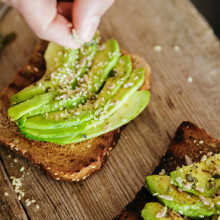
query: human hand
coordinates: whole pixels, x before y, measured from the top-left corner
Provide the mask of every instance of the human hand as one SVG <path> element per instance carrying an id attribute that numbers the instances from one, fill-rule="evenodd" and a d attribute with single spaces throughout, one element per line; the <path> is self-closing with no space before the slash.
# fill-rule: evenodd
<path id="1" fill-rule="evenodd" d="M 79 47 L 80 43 L 73 37 L 72 32 L 72 28 L 73 26 L 77 34 L 82 41 L 87 42 L 91 40 L 95 33 L 99 24 L 101 16 L 105 13 L 108 8 L 113 4 L 114 0 L 76 0 L 73 2 L 58 2 L 58 4 L 56 0 L 3 0 L 5 3 L 10 5 L 20 11 L 23 16 L 32 29 L 37 35 L 39 37 L 48 41 L 52 41 L 65 47 L 75 49 Z"/>

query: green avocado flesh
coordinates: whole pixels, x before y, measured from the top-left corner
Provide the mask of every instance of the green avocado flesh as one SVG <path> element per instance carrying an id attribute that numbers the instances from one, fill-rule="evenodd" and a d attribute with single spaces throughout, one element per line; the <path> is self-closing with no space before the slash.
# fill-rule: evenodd
<path id="1" fill-rule="evenodd" d="M 187 192 L 189 192 L 193 194 L 198 195 L 208 196 L 215 195 L 216 193 L 220 188 L 220 171 L 219 173 L 220 165 L 220 154 L 216 154 L 208 158 L 204 158 L 204 161 L 200 162 L 194 164 L 189 166 L 185 166 L 177 170 L 170 173 L 170 175 L 174 184 L 183 190 Z"/>
<path id="2" fill-rule="evenodd" d="M 54 43 L 49 44 L 44 56 L 46 63 L 46 71 L 44 76 L 37 82 L 12 96 L 10 101 L 11 106 L 8 110 L 8 115 L 10 119 L 16 122 L 22 134 L 31 139 L 61 144 L 66 144 L 78 142 L 95 137 L 117 128 L 127 123 L 141 113 L 148 103 L 150 95 L 149 91 L 137 91 L 144 82 L 145 69 L 143 68 L 132 70 L 132 63 L 129 55 L 120 56 L 119 46 L 116 40 L 111 39 L 99 46 L 98 41 L 99 37 L 97 34 L 92 41 L 83 45 L 80 49 L 74 50 L 64 48 Z"/>
<path id="3" fill-rule="evenodd" d="M 62 138 L 39 138 L 39 136 L 33 136 L 28 133 L 25 134 L 25 136 L 31 139 L 45 141 L 59 144 L 63 145 L 64 144 L 74 143 L 78 142 L 98 136 L 122 126 L 132 120 L 139 114 L 142 112 L 147 105 L 149 101 L 150 96 L 150 92 L 148 91 L 136 91 L 116 112 L 107 119 L 105 120 L 100 124 L 96 126 L 89 129 L 83 133 L 79 134 L 75 136 L 71 136 Z"/>
<path id="4" fill-rule="evenodd" d="M 23 126 L 27 128 L 40 129 L 49 129 L 56 128 L 69 127 L 73 125 L 77 125 L 81 123 L 92 119 L 97 111 L 103 109 L 107 101 L 109 101 L 114 94 L 119 90 L 124 83 L 129 77 L 131 73 L 132 69 L 132 65 L 130 57 L 126 55 L 127 56 L 122 56 L 119 60 L 119 62 L 113 70 L 114 75 L 108 78 L 102 90 L 97 96 L 95 101 L 91 102 L 91 101 L 86 103 L 81 107 L 71 109 L 67 111 L 63 110 L 55 112 L 48 113 L 47 117 L 44 115 L 39 115 L 28 118 Z"/>
<path id="5" fill-rule="evenodd" d="M 13 96 L 12 96 L 10 101 L 11 105 L 19 103 L 29 99 L 33 97 L 44 93 L 49 90 L 53 90 L 57 85 L 62 87 L 67 86 L 76 86 L 77 80 L 85 74 L 88 63 L 92 61 L 97 52 L 98 46 L 98 41 L 99 37 L 97 33 L 89 44 L 85 44 L 83 47 L 78 50 L 67 49 L 63 47 L 52 42 L 49 44 L 45 53 L 44 56 L 46 63 L 46 72 L 42 78 L 37 82 L 27 87 Z"/>
<path id="6" fill-rule="evenodd" d="M 167 207 L 160 204 L 161 203 L 154 202 L 150 202 L 145 205 L 141 212 L 141 215 L 144 220 L 158 220 L 156 219 L 165 220 L 182 220 L 186 219 L 182 217 L 177 213 L 168 209 L 167 208 Z"/>
<path id="7" fill-rule="evenodd" d="M 170 209 L 171 209 L 183 215 L 194 219 L 208 217 L 219 214 L 217 208 L 216 208 L 212 198 L 210 197 L 196 196 L 183 191 L 178 190 L 178 189 L 175 185 L 171 184 L 171 178 L 168 176 L 151 175 L 153 176 L 150 176 L 146 177 L 146 187 L 153 195 L 157 197 L 157 199 Z"/>

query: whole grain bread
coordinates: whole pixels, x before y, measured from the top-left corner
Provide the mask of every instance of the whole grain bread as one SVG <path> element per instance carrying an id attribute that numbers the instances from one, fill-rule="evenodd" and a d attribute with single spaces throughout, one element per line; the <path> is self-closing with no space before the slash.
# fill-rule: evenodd
<path id="1" fill-rule="evenodd" d="M 14 78 L 3 90 L 0 94 L 0 143 L 14 151 L 34 163 L 37 167 L 41 168 L 50 176 L 58 180 L 77 181 L 83 180 L 93 173 L 97 171 L 102 167 L 110 153 L 115 146 L 120 135 L 120 128 L 95 138 L 75 144 L 60 145 L 38 141 L 33 141 L 26 138 L 20 133 L 15 123 L 10 121 L 7 116 L 7 110 L 9 107 L 9 101 L 11 96 L 30 84 L 35 82 L 41 78 L 45 71 L 45 61 L 43 55 L 49 42 L 44 41 L 40 41 L 29 60 L 16 74 Z M 141 89 L 148 90 L 150 89 L 150 70 L 148 64 L 140 57 L 136 55 L 130 54 L 133 64 L 133 68 L 144 67 L 146 68 L 146 74 L 145 81 Z M 121 53 L 129 54 L 122 50 Z"/>
<path id="2" fill-rule="evenodd" d="M 169 175 L 169 173 L 184 165 L 188 162 L 186 161 L 188 157 L 194 162 L 200 161 L 201 157 L 206 154 L 210 152 L 215 153 L 220 153 L 220 141 L 213 137 L 204 130 L 200 128 L 194 124 L 186 121 L 181 123 L 177 129 L 174 137 L 168 147 L 165 155 L 161 159 L 158 166 L 154 170 L 153 174 L 159 174 L 163 168 L 165 170 L 165 174 Z M 144 186 L 143 186 L 139 192 L 136 195 L 133 201 L 130 202 L 122 211 L 119 215 L 115 217 L 115 220 L 137 220 L 142 219 L 141 215 L 141 211 L 147 202 L 152 202 L 157 200 L 150 194 Z"/>

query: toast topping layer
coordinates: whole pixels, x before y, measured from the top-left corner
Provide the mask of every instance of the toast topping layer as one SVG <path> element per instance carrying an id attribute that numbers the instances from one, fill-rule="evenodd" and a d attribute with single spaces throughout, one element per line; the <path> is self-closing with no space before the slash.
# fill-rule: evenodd
<path id="1" fill-rule="evenodd" d="M 119 46 L 116 40 L 112 39 L 99 46 L 99 37 L 97 33 L 92 41 L 83 45 L 79 50 L 73 50 L 64 48 L 54 43 L 49 43 L 44 56 L 46 63 L 46 71 L 44 76 L 37 82 L 27 87 L 11 97 L 11 106 L 8 110 L 8 117 L 17 124 L 21 133 L 29 139 L 62 144 L 76 143 L 111 131 L 127 123 L 138 115 L 148 104 L 150 95 L 149 91 L 136 92 L 143 84 L 146 70 L 143 68 L 132 70 L 132 62 L 129 55 L 120 56 Z"/>

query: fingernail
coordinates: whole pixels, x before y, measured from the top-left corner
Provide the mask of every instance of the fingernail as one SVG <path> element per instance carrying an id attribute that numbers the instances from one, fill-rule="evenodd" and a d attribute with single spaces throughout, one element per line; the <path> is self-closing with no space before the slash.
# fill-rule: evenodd
<path id="1" fill-rule="evenodd" d="M 87 23 L 86 22 L 78 32 L 79 35 L 82 41 L 87 42 L 91 40 L 94 35 L 96 31 L 100 21 L 100 17 L 99 16 L 95 16 L 95 17 L 90 18 Z"/>

